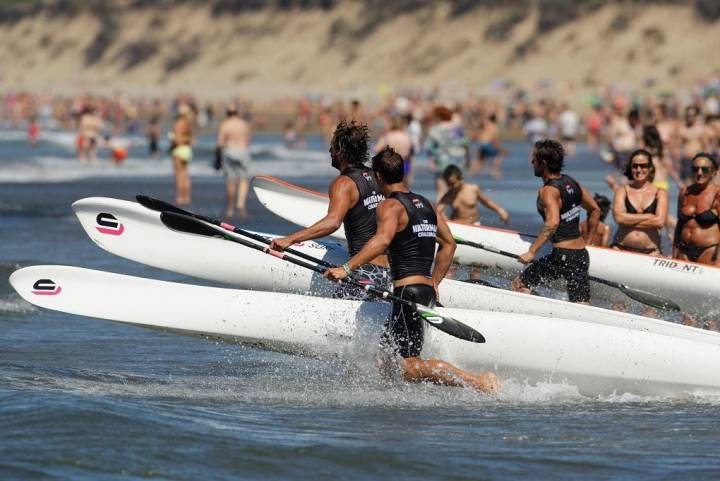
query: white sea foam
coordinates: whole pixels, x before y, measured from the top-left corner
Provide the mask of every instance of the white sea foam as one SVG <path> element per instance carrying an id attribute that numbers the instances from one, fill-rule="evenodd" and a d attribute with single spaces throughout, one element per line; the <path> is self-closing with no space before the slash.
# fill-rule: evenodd
<path id="1" fill-rule="evenodd" d="M 9 298 L 0 298 L 0 313 L 19 314 L 26 314 L 39 311 L 36 307 L 24 300 L 18 297 L 14 296 Z"/>
<path id="2" fill-rule="evenodd" d="M 125 179 L 141 177 L 171 177 L 173 173 L 172 165 L 169 159 L 156 160 L 144 158 L 129 158 L 120 166 L 110 165 L 106 159 L 95 165 L 84 164 L 73 158 L 43 156 L 29 159 L 19 162 L 6 163 L 0 166 L 0 182 L 15 183 L 45 182 L 50 183 L 72 181 L 91 178 L 104 178 Z M 287 178 L 320 175 L 332 175 L 333 171 L 329 163 L 317 163 L 312 160 L 259 160 L 252 163 L 250 169 L 250 175 L 262 174 L 275 175 Z M 221 177 L 222 173 L 214 170 L 209 162 L 197 160 L 190 164 L 189 169 L 191 177 Z"/>

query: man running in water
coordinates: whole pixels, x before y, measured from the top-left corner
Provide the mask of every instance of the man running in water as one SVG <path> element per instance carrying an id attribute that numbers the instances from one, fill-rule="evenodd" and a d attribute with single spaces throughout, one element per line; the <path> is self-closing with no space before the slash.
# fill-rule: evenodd
<path id="1" fill-rule="evenodd" d="M 372 173 L 364 164 L 368 159 L 369 148 L 368 143 L 369 135 L 367 125 L 350 122 L 341 121 L 337 126 L 330 143 L 330 153 L 332 164 L 340 173 L 331 183 L 329 189 L 329 203 L 327 215 L 311 226 L 284 237 L 273 240 L 270 249 L 281 251 L 296 243 L 323 237 L 335 232 L 343 223 L 350 256 L 356 255 L 376 232 L 376 208 L 384 198 Z M 381 251 L 375 256 L 366 260 L 362 265 L 356 267 L 354 277 L 359 280 L 364 280 L 381 288 L 389 287 L 390 281 L 387 256 Z M 366 298 L 366 291 L 341 283 L 334 297 L 362 299 Z"/>
<path id="2" fill-rule="evenodd" d="M 239 218 L 245 218 L 247 214 L 246 207 L 246 200 L 249 188 L 248 171 L 251 159 L 250 149 L 251 135 L 251 128 L 248 122 L 240 117 L 235 105 L 229 105 L 226 110 L 226 117 L 220 125 L 217 144 L 222 152 L 222 168 L 226 178 L 226 210 L 225 215 L 228 219 L 233 217 L 237 208 Z"/>
<path id="3" fill-rule="evenodd" d="M 507 223 L 509 219 L 509 215 L 505 209 L 494 202 L 482 192 L 478 185 L 465 182 L 460 168 L 454 165 L 450 165 L 443 171 L 443 177 L 448 185 L 449 189 L 439 202 L 437 208 L 439 213 L 443 214 L 448 206 L 452 209 L 450 220 L 455 220 L 479 225 L 478 203 L 482 203 L 486 207 L 496 212 L 503 223 Z"/>
<path id="4" fill-rule="evenodd" d="M 389 254 L 395 295 L 423 305 L 433 306 L 437 300 L 437 288 L 447 272 L 453 257 L 456 245 L 448 226 L 442 217 L 438 217 L 431 203 L 425 198 L 408 190 L 403 183 L 403 158 L 388 146 L 373 158 L 372 169 L 379 186 L 387 199 L 380 204 L 377 210 L 377 232 L 367 243 L 342 266 L 326 271 L 326 278 L 340 280 L 354 274 L 355 270 L 386 252 Z M 403 304 L 395 303 L 390 317 L 386 323 L 381 343 L 383 348 L 400 356 L 400 366 L 404 379 L 411 382 L 431 382 L 439 384 L 457 386 L 468 386 L 484 392 L 495 392 L 499 385 L 493 372 L 472 374 L 443 361 L 434 359 L 426 360 L 420 358 L 424 339 L 424 324 L 416 310 Z"/>
<path id="5" fill-rule="evenodd" d="M 512 283 L 514 290 L 531 294 L 531 288 L 546 280 L 551 280 L 562 276 L 567 282 L 567 291 L 570 302 L 590 303 L 590 290 L 588 276 L 589 256 L 585 247 L 595 236 L 601 213 L 600 209 L 590 193 L 571 177 L 561 173 L 563 167 L 565 154 L 562 145 L 556 141 L 547 139 L 536 142 L 532 154 L 532 164 L 535 176 L 542 178 L 544 186 L 539 189 L 537 201 L 537 209 L 544 221 L 544 225 L 538 236 L 527 252 L 520 256 L 519 261 L 524 264 L 530 264 Z M 581 234 L 579 228 L 581 207 L 588 212 L 587 232 L 584 238 Z M 536 254 L 547 241 L 552 242 L 553 249 L 550 254 L 533 262 Z"/>

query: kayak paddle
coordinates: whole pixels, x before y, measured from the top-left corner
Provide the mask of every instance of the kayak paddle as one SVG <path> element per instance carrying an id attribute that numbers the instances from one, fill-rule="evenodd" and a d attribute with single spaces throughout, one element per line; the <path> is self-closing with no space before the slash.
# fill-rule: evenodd
<path id="1" fill-rule="evenodd" d="M 603 284 L 618 289 L 629 297 L 637 301 L 652 307 L 672 311 L 680 311 L 680 307 L 674 302 L 663 297 L 637 289 L 632 288 L 624 284 L 592 276 L 588 276 L 589 280 Z M 457 244 L 459 244 L 481 249 L 500 255 L 516 259 L 519 259 L 520 255 L 498 249 L 479 243 L 462 239 L 458 237 L 454 237 Z M 566 272 L 570 272 L 567 269 L 557 268 Z"/>
<path id="2" fill-rule="evenodd" d="M 252 239 L 265 244 L 270 244 L 271 240 L 263 236 L 234 226 L 213 218 L 187 211 L 167 202 L 158 199 L 143 195 L 136 195 L 137 202 L 149 209 L 161 212 L 171 212 L 195 218 Z M 285 251 L 294 255 L 330 268 L 336 267 L 335 265 L 292 248 L 287 248 Z"/>
<path id="3" fill-rule="evenodd" d="M 136 198 L 140 204 L 149 209 L 161 212 L 171 212 L 184 215 L 210 223 L 229 231 L 252 239 L 268 245 L 273 241 L 269 238 L 240 228 L 213 218 L 187 211 L 165 201 L 147 196 L 143 195 L 137 195 Z M 324 260 L 294 249 L 289 247 L 283 251 L 316 263 L 329 268 L 333 268 L 337 266 Z M 488 287 L 496 288 L 500 289 L 501 287 L 481 279 L 469 279 L 462 281 L 472 284 L 479 284 Z"/>
<path id="4" fill-rule="evenodd" d="M 286 253 L 271 250 L 242 238 L 231 236 L 227 230 L 193 217 L 172 212 L 162 212 L 160 217 L 162 222 L 169 228 L 179 231 L 194 234 L 213 237 L 219 237 L 265 253 L 321 274 L 325 272 L 326 268 L 290 257 Z M 431 325 L 454 337 L 476 343 L 484 343 L 485 339 L 479 332 L 463 323 L 448 316 L 443 315 L 427 307 L 394 295 L 388 291 L 383 290 L 371 285 L 365 285 L 351 278 L 347 278 L 342 281 L 363 289 L 369 293 L 380 298 L 397 302 L 407 305 L 415 309 L 421 317 Z"/>

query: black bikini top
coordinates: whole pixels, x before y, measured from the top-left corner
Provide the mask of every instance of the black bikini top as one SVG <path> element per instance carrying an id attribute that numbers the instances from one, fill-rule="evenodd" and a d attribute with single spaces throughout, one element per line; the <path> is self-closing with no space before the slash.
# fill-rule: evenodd
<path id="1" fill-rule="evenodd" d="M 657 196 L 653 199 L 652 203 L 640 212 L 642 214 L 655 214 L 657 206 Z M 638 212 L 637 210 L 630 201 L 628 193 L 626 188 L 626 195 L 625 204 L 627 213 L 632 214 L 637 214 Z"/>
<path id="2" fill-rule="evenodd" d="M 681 212 L 678 213 L 678 217 L 681 222 L 684 223 L 692 219 L 694 219 L 700 227 L 706 228 L 711 226 L 719 222 L 720 218 L 710 210 L 706 210 L 704 212 L 691 215 L 686 215 Z"/>

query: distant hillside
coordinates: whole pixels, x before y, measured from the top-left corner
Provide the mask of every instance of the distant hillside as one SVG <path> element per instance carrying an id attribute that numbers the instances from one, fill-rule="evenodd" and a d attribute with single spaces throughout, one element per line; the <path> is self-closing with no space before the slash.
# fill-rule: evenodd
<path id="1" fill-rule="evenodd" d="M 433 87 L 476 91 L 503 79 L 528 88 L 541 83 L 580 92 L 608 82 L 670 90 L 691 85 L 698 78 L 720 70 L 720 0 L 672 1 L 530 0 L 455 0 L 449 1 L 395 0 L 334 1 L 330 0 L 253 0 L 177 1 L 163 0 L 91 1 L 69 0 L 47 1 L 7 0 L 0 3 L 0 88 L 64 91 L 92 90 L 108 92 L 117 89 L 154 94 L 190 91 L 203 95 L 225 96 L 239 93 L 265 99 L 306 92 L 369 95 L 392 86 Z"/>

